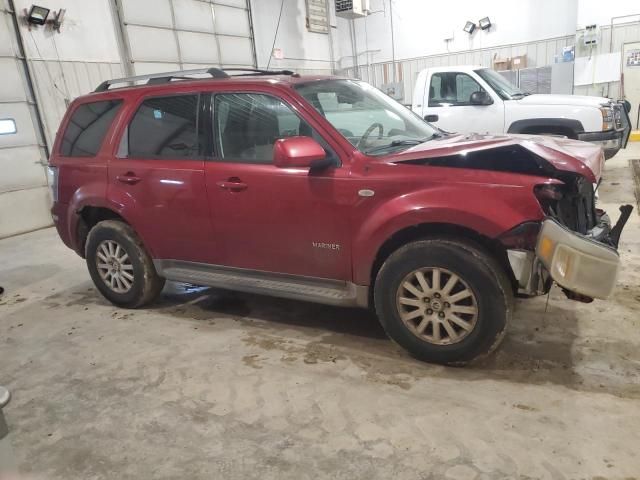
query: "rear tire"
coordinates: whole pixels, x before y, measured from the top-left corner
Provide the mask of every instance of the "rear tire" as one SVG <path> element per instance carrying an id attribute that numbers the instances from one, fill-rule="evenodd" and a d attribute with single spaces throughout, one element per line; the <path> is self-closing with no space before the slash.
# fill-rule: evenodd
<path id="1" fill-rule="evenodd" d="M 374 287 L 374 301 L 377 314 L 384 329 L 390 337 L 417 358 L 424 361 L 441 364 L 460 365 L 489 354 L 501 343 L 513 310 L 513 289 L 506 274 L 494 259 L 479 246 L 471 242 L 449 239 L 428 239 L 410 243 L 393 252 L 379 270 Z"/>
<path id="2" fill-rule="evenodd" d="M 87 266 L 94 283 L 103 296 L 112 303 L 118 306 L 126 308 L 137 308 L 145 305 L 155 300 L 164 287 L 165 279 L 158 276 L 151 258 L 147 252 L 138 236 L 130 226 L 123 222 L 114 220 L 106 220 L 98 223 L 91 229 L 88 235 L 85 250 Z"/>

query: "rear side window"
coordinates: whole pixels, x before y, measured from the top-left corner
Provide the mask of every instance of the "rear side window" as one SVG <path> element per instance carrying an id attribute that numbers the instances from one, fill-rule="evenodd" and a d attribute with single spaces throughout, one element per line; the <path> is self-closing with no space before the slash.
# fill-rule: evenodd
<path id="1" fill-rule="evenodd" d="M 201 157 L 201 152 L 205 144 L 206 136 L 204 128 L 198 126 L 199 95 L 184 95 L 149 98 L 143 101 L 128 127 L 128 154 L 130 158 L 179 159 L 187 159 Z"/>
<path id="2" fill-rule="evenodd" d="M 98 153 L 106 133 L 122 103 L 122 100 L 110 100 L 81 104 L 73 113 L 67 126 L 62 139 L 60 150 L 60 155 L 71 157 L 93 157 Z"/>

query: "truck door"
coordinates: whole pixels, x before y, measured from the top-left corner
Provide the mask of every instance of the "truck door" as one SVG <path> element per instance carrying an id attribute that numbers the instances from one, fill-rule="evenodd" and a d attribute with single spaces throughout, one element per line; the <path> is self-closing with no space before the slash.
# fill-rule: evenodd
<path id="1" fill-rule="evenodd" d="M 426 120 L 447 131 L 461 133 L 504 133 L 504 103 L 491 89 L 483 87 L 477 79 L 473 78 L 470 74 L 461 72 L 434 72 L 428 80 L 427 89 L 425 96 L 426 106 L 424 110 Z M 475 92 L 485 92 L 491 100 L 490 104 L 477 105 L 471 104 L 471 95 Z"/>

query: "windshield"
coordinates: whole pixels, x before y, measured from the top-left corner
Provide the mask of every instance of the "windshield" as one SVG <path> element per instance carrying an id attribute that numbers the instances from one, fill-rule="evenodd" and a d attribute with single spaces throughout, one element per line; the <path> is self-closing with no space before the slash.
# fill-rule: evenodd
<path id="1" fill-rule="evenodd" d="M 489 69 L 480 69 L 475 71 L 480 77 L 490 85 L 503 100 L 508 100 L 519 99 L 527 95 L 508 81 L 505 77 L 493 70 Z"/>
<path id="2" fill-rule="evenodd" d="M 345 137 L 358 149 L 367 155 L 382 155 L 418 144 L 440 135 L 435 127 L 429 125 L 408 109 L 367 83 L 353 80 L 325 80 L 296 86 L 296 90 Z"/>

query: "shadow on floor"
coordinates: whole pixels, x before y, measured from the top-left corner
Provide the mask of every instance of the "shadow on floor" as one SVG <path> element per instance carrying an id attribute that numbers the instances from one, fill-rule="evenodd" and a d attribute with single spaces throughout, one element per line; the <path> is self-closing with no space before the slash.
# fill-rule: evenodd
<path id="1" fill-rule="evenodd" d="M 232 292 L 169 282 L 161 297 L 150 309 L 156 312 L 203 325 L 228 328 L 241 325 L 246 337 L 246 343 L 251 349 L 282 350 L 282 360 L 290 361 L 303 360 L 307 363 L 348 359 L 375 377 L 390 379 L 387 383 L 398 383 L 402 378 L 402 384 L 409 389 L 413 382 L 439 377 L 469 381 L 490 379 L 529 384 L 553 383 L 581 391 L 598 391 L 626 397 L 640 397 L 640 386 L 629 378 L 639 376 L 640 354 L 634 345 L 602 339 L 579 339 L 576 311 L 560 297 L 551 301 L 545 314 L 545 299 L 518 301 L 513 320 L 504 342 L 492 356 L 465 368 L 450 368 L 426 364 L 413 359 L 389 339 L 373 313 L 362 309 L 341 308 L 265 296 Z M 64 292 L 48 297 L 48 301 L 57 299 L 55 305 L 74 306 L 109 305 L 92 287 L 69 292 Z M 609 362 L 605 370 L 601 370 L 601 362 Z M 589 363 L 597 364 L 595 368 L 588 367 Z M 613 369 L 618 375 L 611 375 Z"/>

